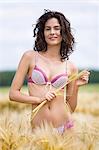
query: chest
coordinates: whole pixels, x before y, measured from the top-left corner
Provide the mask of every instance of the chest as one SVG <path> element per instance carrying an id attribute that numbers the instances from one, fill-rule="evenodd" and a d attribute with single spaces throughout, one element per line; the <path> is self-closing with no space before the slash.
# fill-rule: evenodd
<path id="1" fill-rule="evenodd" d="M 68 74 L 66 68 L 67 70 L 66 62 L 53 62 L 47 63 L 43 62 L 40 62 L 36 63 L 36 64 L 34 68 L 31 68 L 31 72 L 28 82 L 30 83 L 39 84 L 37 85 L 51 84 L 53 87 L 58 88 L 63 87 L 65 85 L 68 78 Z"/>
<path id="2" fill-rule="evenodd" d="M 40 69 L 42 73 L 44 73 L 48 79 L 49 80 L 50 80 L 54 77 L 61 74 L 67 74 L 66 63 L 54 62 L 46 63 L 42 62 L 44 63 L 38 63 L 36 64 L 37 68 L 39 68 Z"/>

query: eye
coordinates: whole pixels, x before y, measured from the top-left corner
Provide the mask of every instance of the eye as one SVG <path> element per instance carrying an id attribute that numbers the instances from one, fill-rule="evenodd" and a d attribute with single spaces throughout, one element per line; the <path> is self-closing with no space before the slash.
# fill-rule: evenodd
<path id="1" fill-rule="evenodd" d="M 47 31 L 51 29 L 47 28 L 44 30 L 48 30 Z"/>
<path id="2" fill-rule="evenodd" d="M 55 27 L 55 30 L 60 30 L 60 27 Z"/>
<path id="3" fill-rule="evenodd" d="M 46 31 L 49 31 L 51 29 L 49 28 L 45 28 Z"/>

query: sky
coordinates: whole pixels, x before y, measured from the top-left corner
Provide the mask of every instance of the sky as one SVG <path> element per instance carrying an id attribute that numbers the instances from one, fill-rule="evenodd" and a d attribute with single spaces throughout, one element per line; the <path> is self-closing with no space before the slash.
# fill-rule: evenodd
<path id="1" fill-rule="evenodd" d="M 91 69 L 95 69 L 99 70 L 99 39 L 99 4 L 98 0 L 44 0 L 23 0 L 18 1 L 16 0 L 0 0 L 0 71 L 7 70 L 11 70 L 16 69 L 21 58 L 24 52 L 28 50 L 32 50 L 33 48 L 34 43 L 33 32 L 33 24 L 36 24 L 37 19 L 44 13 L 44 9 L 48 9 L 62 12 L 70 22 L 71 23 L 72 31 L 76 41 L 75 50 L 70 57 L 70 60 L 76 64 L 79 68 Z"/>

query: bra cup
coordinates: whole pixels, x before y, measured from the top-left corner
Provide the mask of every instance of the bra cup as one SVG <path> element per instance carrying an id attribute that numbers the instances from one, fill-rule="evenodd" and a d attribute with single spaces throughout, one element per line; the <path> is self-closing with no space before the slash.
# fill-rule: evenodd
<path id="1" fill-rule="evenodd" d="M 27 80 L 30 82 L 41 85 L 48 84 L 46 83 L 50 82 L 52 86 L 56 88 L 63 88 L 66 84 L 68 77 L 66 73 L 60 74 L 53 78 L 51 79 L 53 80 L 49 81 L 47 77 L 43 70 L 42 70 L 38 67 L 36 65 L 34 69 L 33 69 L 31 77 L 30 78 L 32 79 Z"/>
<path id="2" fill-rule="evenodd" d="M 61 77 L 56 80 L 56 81 L 52 83 L 52 86 L 56 88 L 60 88 L 65 86 L 67 81 L 67 77 L 63 76 L 61 76 Z"/>
<path id="3" fill-rule="evenodd" d="M 46 84 L 45 78 L 44 77 L 42 73 L 37 70 L 33 70 L 32 75 L 31 77 L 33 82 L 37 84 Z"/>

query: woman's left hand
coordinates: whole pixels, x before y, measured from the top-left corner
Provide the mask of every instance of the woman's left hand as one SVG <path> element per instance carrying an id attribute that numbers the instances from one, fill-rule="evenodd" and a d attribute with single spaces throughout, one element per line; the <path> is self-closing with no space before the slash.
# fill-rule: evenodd
<path id="1" fill-rule="evenodd" d="M 84 70 L 82 75 L 77 79 L 77 85 L 80 86 L 87 84 L 89 79 L 90 72 L 86 70 Z"/>

